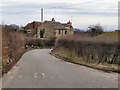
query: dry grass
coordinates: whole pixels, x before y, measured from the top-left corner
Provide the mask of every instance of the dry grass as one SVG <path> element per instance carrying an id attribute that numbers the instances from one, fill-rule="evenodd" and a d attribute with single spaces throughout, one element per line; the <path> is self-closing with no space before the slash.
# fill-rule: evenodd
<path id="1" fill-rule="evenodd" d="M 14 31 L 9 30 L 5 30 L 3 27 L 2 34 L 2 70 L 3 74 L 7 72 L 20 58 L 25 51 L 25 48 L 24 47 L 26 43 L 25 36 L 24 35 Z"/>

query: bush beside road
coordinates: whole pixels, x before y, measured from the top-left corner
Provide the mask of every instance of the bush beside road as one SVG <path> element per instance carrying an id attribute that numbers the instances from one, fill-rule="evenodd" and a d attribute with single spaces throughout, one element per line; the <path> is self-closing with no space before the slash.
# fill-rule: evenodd
<path id="1" fill-rule="evenodd" d="M 40 39 L 33 37 L 28 37 L 23 33 L 13 30 L 9 29 L 11 28 L 7 29 L 3 27 L 1 31 L 2 33 L 1 37 L 2 39 L 2 62 L 0 66 L 2 69 L 2 74 L 7 73 L 7 71 L 11 69 L 19 60 L 23 54 L 27 51 L 33 50 L 34 49 L 49 48 L 53 47 L 54 45 L 55 40 L 54 38 L 48 39 Z"/>
<path id="2" fill-rule="evenodd" d="M 73 62 L 75 62 L 81 64 L 87 65 L 93 67 L 106 70 L 119 72 L 120 70 L 120 56 L 118 54 L 118 37 L 114 38 L 110 37 L 106 38 L 105 36 L 105 38 L 103 37 L 104 35 L 93 37 L 76 35 L 74 36 L 64 36 L 57 39 L 55 44 L 55 48 L 52 53 L 60 56 L 63 57 L 67 58 Z"/>
<path id="3" fill-rule="evenodd" d="M 25 35 L 17 32 L 16 31 L 8 30 L 3 28 L 2 33 L 2 74 L 6 73 L 7 71 L 11 69 L 14 64 L 17 63 L 17 62 L 21 57 L 25 51 L 26 51 L 24 45 L 25 47 L 26 40 L 25 39 Z"/>

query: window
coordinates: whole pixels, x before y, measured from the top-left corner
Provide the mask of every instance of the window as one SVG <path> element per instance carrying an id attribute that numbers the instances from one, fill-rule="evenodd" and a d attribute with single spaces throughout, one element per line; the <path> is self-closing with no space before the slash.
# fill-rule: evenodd
<path id="1" fill-rule="evenodd" d="M 31 29 L 27 29 L 28 33 L 31 33 Z"/>
<path id="2" fill-rule="evenodd" d="M 59 30 L 59 35 L 60 33 L 60 28 Z"/>
<path id="3" fill-rule="evenodd" d="M 36 35 L 38 32 L 37 27 L 36 29 Z"/>
<path id="4" fill-rule="evenodd" d="M 67 34 L 67 30 L 65 30 L 65 34 Z"/>
<path id="5" fill-rule="evenodd" d="M 33 23 L 33 30 L 35 26 L 34 25 Z"/>
<path id="6" fill-rule="evenodd" d="M 54 32 L 54 35 L 56 35 L 56 32 Z"/>

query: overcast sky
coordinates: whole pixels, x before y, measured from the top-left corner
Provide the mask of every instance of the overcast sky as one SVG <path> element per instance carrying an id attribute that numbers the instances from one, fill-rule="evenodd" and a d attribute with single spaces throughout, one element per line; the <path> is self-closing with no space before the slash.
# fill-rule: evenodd
<path id="1" fill-rule="evenodd" d="M 54 17 L 56 21 L 58 21 L 64 23 L 68 22 L 70 20 L 75 28 L 83 29 L 87 29 L 88 26 L 93 24 L 97 24 L 99 23 L 103 26 L 105 30 L 116 30 L 118 25 L 118 1 L 120 0 L 0 0 L 0 7 L 2 7 L 2 9 L 0 9 L 0 20 L 4 21 L 4 24 L 14 24 L 21 25 L 25 26 L 28 23 L 32 21 L 40 21 L 40 8 L 44 8 L 44 20 L 50 20 Z M 2 15 L 1 13 L 2 11 Z"/>

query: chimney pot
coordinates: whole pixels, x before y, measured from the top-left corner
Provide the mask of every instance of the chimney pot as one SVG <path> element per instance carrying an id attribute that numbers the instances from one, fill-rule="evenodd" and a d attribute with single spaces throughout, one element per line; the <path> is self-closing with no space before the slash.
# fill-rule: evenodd
<path id="1" fill-rule="evenodd" d="M 53 19 L 52 17 L 52 21 L 55 21 L 54 17 Z"/>

